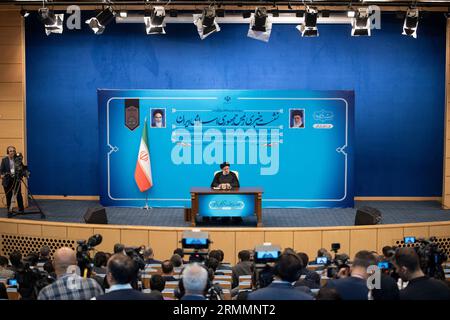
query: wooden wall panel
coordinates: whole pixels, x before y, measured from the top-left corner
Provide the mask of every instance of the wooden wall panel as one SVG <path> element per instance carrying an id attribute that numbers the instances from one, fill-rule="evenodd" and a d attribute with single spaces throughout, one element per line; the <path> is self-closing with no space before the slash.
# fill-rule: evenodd
<path id="1" fill-rule="evenodd" d="M 21 37 L 21 27 L 19 26 L 0 26 L 0 45 L 21 45 L 22 40 Z"/>
<path id="2" fill-rule="evenodd" d="M 350 230 L 350 250 L 349 254 L 351 259 L 352 259 L 358 251 L 362 250 L 377 251 L 377 230 L 369 229 L 362 229 L 358 230 Z"/>
<path id="3" fill-rule="evenodd" d="M 41 236 L 42 234 L 42 227 L 41 225 L 27 224 L 18 224 L 18 234 L 34 236 Z"/>
<path id="4" fill-rule="evenodd" d="M 62 239 L 68 239 L 67 234 L 67 228 L 64 226 L 49 226 L 43 225 L 42 228 L 42 236 L 45 237 L 54 237 Z"/>
<path id="5" fill-rule="evenodd" d="M 169 259 L 172 255 L 175 248 L 177 248 L 177 236 L 176 232 L 172 231 L 149 231 L 149 244 L 154 250 L 155 259 L 162 260 Z"/>
<path id="6" fill-rule="evenodd" d="M 99 251 L 101 251 L 113 253 L 114 244 L 121 243 L 121 233 L 120 229 L 100 228 L 94 228 L 94 234 L 101 234 L 102 236 L 102 243 L 95 248 Z"/>
<path id="7" fill-rule="evenodd" d="M 10 234 L 14 235 L 18 233 L 18 227 L 17 223 L 1 222 L 0 223 L 0 233 L 9 234 Z"/>
<path id="8" fill-rule="evenodd" d="M 345 253 L 349 254 L 350 250 L 350 234 L 349 230 L 333 230 L 331 231 L 323 231 L 322 234 L 322 247 L 328 250 L 329 252 L 331 249 L 331 244 L 334 243 L 340 243 L 340 247 L 341 247 L 339 251 L 341 253 Z"/>
<path id="9" fill-rule="evenodd" d="M 273 244 L 274 245 L 279 245 L 281 246 L 282 250 L 286 248 L 294 248 L 293 233 L 292 231 L 266 231 L 265 234 L 264 242 L 269 242 Z"/>
<path id="10" fill-rule="evenodd" d="M 381 253 L 383 247 L 388 245 L 390 246 L 394 245 L 396 240 L 402 240 L 404 236 L 403 230 L 402 226 L 397 228 L 383 228 L 378 229 L 377 238 L 378 238 L 377 251 Z"/>
<path id="11" fill-rule="evenodd" d="M 15 146 L 17 151 L 19 152 L 23 152 L 24 148 L 23 139 L 11 138 L 12 139 L 4 138 L 0 138 L 0 153 L 1 157 L 5 157 L 6 155 L 6 148 L 11 145 Z M 1 120 L 0 123 L 2 123 Z"/>
<path id="12" fill-rule="evenodd" d="M 0 83 L 7 82 L 15 82 L 19 83 L 23 82 L 22 65 L 23 64 L 0 64 Z"/>
<path id="13" fill-rule="evenodd" d="M 86 240 L 91 236 L 94 234 L 93 228 L 91 227 L 67 227 L 67 236 L 69 239 L 82 240 Z"/>
<path id="14" fill-rule="evenodd" d="M 21 139 L 23 136 L 23 131 L 22 120 L 1 120 L 0 123 L 1 127 L 0 132 L 0 138 L 8 140 L 9 138 L 16 139 Z M 3 153 L 7 150 L 3 150 L 2 154 L 5 154 Z M 0 87 L 1 89 L 1 85 L 0 83 Z"/>
<path id="15" fill-rule="evenodd" d="M 212 231 L 213 232 L 209 232 L 210 238 L 213 242 L 210 247 L 212 249 L 220 249 L 224 251 L 224 262 L 229 262 L 227 263 L 235 264 L 236 260 L 235 251 L 235 232 L 226 232 L 220 231 L 216 232 Z"/>
<path id="16" fill-rule="evenodd" d="M 294 231 L 294 250 L 297 252 L 304 252 L 309 256 L 310 260 L 314 259 L 317 255 L 317 250 L 322 247 L 322 231 Z"/>
<path id="17" fill-rule="evenodd" d="M 9 27 L 16 26 L 20 27 L 22 23 L 22 18 L 19 11 L 15 10 L 17 11 L 0 11 L 0 27 Z"/>
<path id="18" fill-rule="evenodd" d="M 22 102 L 18 101 L 0 101 L 0 120 L 21 120 L 23 119 L 23 115 Z M 0 63 L 0 67 L 1 69 L 1 65 Z"/>
<path id="19" fill-rule="evenodd" d="M 437 226 L 430 226 L 429 233 L 430 236 L 442 237 L 443 236 L 445 237 L 450 236 L 450 223 L 449 225 Z"/>
<path id="20" fill-rule="evenodd" d="M 240 231 L 236 231 L 235 235 L 236 247 L 236 262 L 238 258 L 237 257 L 238 253 L 243 250 L 254 250 L 255 246 L 263 243 L 264 241 L 264 232 L 262 231 L 254 231 L 250 232 Z"/>
<path id="21" fill-rule="evenodd" d="M 4 45 L 0 44 L 0 63 L 22 63 L 23 59 L 22 45 Z"/>
<path id="22" fill-rule="evenodd" d="M 121 238 L 120 242 L 126 245 L 127 246 L 139 246 L 143 245 L 148 246 L 149 244 L 148 230 L 136 230 L 130 229 L 128 230 L 124 229 L 126 230 L 121 230 Z"/>
<path id="23" fill-rule="evenodd" d="M 12 83 L 0 83 L 0 101 L 23 101 L 23 85 L 24 84 L 20 83 L 10 82 Z"/>
<path id="24" fill-rule="evenodd" d="M 425 227 L 405 227 L 404 230 L 404 235 L 405 237 L 410 236 L 414 236 L 417 238 L 421 237 L 428 238 L 429 236 L 429 227 L 427 226 L 423 226 Z"/>

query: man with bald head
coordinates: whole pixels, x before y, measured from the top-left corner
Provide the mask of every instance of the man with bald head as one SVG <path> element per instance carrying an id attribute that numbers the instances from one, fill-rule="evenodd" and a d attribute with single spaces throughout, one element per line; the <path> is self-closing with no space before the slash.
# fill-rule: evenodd
<path id="1" fill-rule="evenodd" d="M 69 247 L 62 247 L 55 252 L 53 262 L 54 267 L 57 278 L 55 282 L 47 286 L 40 291 L 38 298 L 38 300 L 87 300 L 104 293 L 101 287 L 94 279 L 86 278 L 88 279 L 82 278 L 79 274 L 79 270 L 77 266 L 76 252 Z"/>

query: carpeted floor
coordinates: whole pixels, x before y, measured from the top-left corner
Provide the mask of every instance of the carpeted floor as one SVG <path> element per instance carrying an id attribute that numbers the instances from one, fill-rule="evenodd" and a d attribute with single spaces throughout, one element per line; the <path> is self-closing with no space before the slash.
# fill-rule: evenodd
<path id="1" fill-rule="evenodd" d="M 450 221 L 450 210 L 441 210 L 440 203 L 431 201 L 423 202 L 381 202 L 357 201 L 354 208 L 347 208 L 329 209 L 325 208 L 311 209 L 287 209 L 283 208 L 271 209 L 263 209 L 263 227 L 308 227 L 331 226 L 349 226 L 354 225 L 356 208 L 364 206 L 371 206 L 379 209 L 382 213 L 382 224 L 392 224 L 443 221 Z M 190 224 L 184 221 L 183 209 L 177 208 L 154 208 L 147 210 L 136 208 L 125 208 L 111 207 L 106 209 L 109 224 L 126 225 L 189 227 Z M 83 216 L 88 208 L 100 206 L 98 201 L 49 200 L 48 200 L 37 200 L 46 215 L 46 221 L 84 223 Z M 204 224 L 198 223 L 202 226 L 239 227 L 254 227 L 256 223 L 256 217 L 247 218 L 240 224 L 220 221 Z M 27 219 L 40 220 L 40 215 L 34 215 L 14 216 L 18 219 Z M 7 218 L 6 209 L 0 209 L 0 218 Z"/>

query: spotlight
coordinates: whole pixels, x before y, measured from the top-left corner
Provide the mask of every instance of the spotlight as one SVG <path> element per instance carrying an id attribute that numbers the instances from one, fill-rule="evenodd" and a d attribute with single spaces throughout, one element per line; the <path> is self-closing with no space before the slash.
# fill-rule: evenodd
<path id="1" fill-rule="evenodd" d="M 271 32 L 272 24 L 271 18 L 267 15 L 267 9 L 264 7 L 257 7 L 253 15 L 249 26 L 249 30 L 247 36 L 254 39 L 263 41 L 268 43 L 270 36 Z"/>
<path id="2" fill-rule="evenodd" d="M 127 12 L 128 11 L 122 10 L 119 12 L 119 16 L 122 18 L 127 18 L 128 15 Z"/>
<path id="3" fill-rule="evenodd" d="M 354 36 L 370 36 L 371 34 L 370 22 L 369 15 L 369 8 L 358 8 L 358 12 L 357 10 L 355 17 L 352 20 L 352 30 L 351 35 Z"/>
<path id="4" fill-rule="evenodd" d="M 52 11 L 47 8 L 40 8 L 38 11 L 39 18 L 42 23 L 44 24 L 45 28 L 45 32 L 47 36 L 53 33 L 61 34 L 63 31 L 63 24 L 64 14 L 54 14 L 53 11 Z"/>
<path id="5" fill-rule="evenodd" d="M 146 30 L 147 34 L 165 34 L 165 30 L 164 28 L 165 24 L 164 21 L 165 15 L 165 11 L 164 7 L 160 6 L 155 6 L 150 12 L 146 11 L 144 19 L 145 20 Z"/>
<path id="6" fill-rule="evenodd" d="M 347 17 L 350 18 L 354 18 L 356 14 L 355 10 L 353 9 L 349 9 L 347 12 Z"/>
<path id="7" fill-rule="evenodd" d="M 110 7 L 107 7 L 107 8 L 100 12 L 97 16 L 87 20 L 86 22 L 96 35 L 97 34 L 101 34 L 104 32 L 106 25 L 110 23 L 114 18 L 116 14 L 114 10 Z"/>
<path id="8" fill-rule="evenodd" d="M 412 36 L 413 38 L 417 38 L 417 31 L 419 16 L 419 12 L 418 8 L 409 8 L 406 15 L 403 27 L 403 31 L 402 33 L 403 35 Z"/>
<path id="9" fill-rule="evenodd" d="M 301 33 L 302 37 L 306 36 L 307 37 L 315 37 L 319 36 L 318 30 L 317 27 L 317 23 L 318 9 L 314 7 L 311 7 L 307 6 L 305 14 L 304 23 L 296 27 Z"/>
<path id="10" fill-rule="evenodd" d="M 219 32 L 220 28 L 215 19 L 216 17 L 215 9 L 212 7 L 208 7 L 203 9 L 202 15 L 196 14 L 193 15 L 194 19 L 194 23 L 197 27 L 198 32 L 201 39 L 203 40 L 204 39 L 211 34 L 215 32 Z"/>
<path id="11" fill-rule="evenodd" d="M 20 12 L 21 16 L 25 18 L 29 16 L 30 12 L 29 14 L 29 11 L 22 9 Z"/>

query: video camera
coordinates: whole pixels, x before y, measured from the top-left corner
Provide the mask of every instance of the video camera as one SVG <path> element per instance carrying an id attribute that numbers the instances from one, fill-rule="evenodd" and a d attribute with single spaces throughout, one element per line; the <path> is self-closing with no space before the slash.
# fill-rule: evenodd
<path id="1" fill-rule="evenodd" d="M 442 266 L 443 262 L 447 261 L 447 256 L 444 250 L 438 246 L 437 237 L 431 237 L 427 240 L 422 238 L 418 240 L 418 244 L 415 248 L 420 260 L 420 264 L 421 268 L 426 275 L 438 279 L 445 280 L 445 274 L 444 270 Z"/>
<path id="2" fill-rule="evenodd" d="M 78 245 L 76 250 L 76 254 L 78 266 L 83 273 L 86 269 L 89 274 L 92 268 L 92 261 L 89 255 L 89 251 L 102 242 L 102 237 L 100 234 L 96 234 L 92 236 L 87 240 L 78 240 L 77 243 Z"/>
<path id="3" fill-rule="evenodd" d="M 340 243 L 332 243 L 331 246 L 331 251 L 335 253 L 334 259 L 330 261 L 328 261 L 326 271 L 327 269 L 327 277 L 330 278 L 336 278 L 336 277 L 338 273 L 341 268 L 349 268 L 348 262 L 350 257 L 346 254 L 338 254 L 338 252 L 340 248 Z"/>
<path id="4" fill-rule="evenodd" d="M 23 154 L 19 153 L 16 153 L 14 156 L 13 160 L 14 162 L 14 175 L 20 179 L 24 177 L 29 177 L 29 174 L 28 167 L 23 164 Z"/>
<path id="5" fill-rule="evenodd" d="M 209 238 L 209 234 L 206 232 L 202 232 L 197 229 L 189 231 L 184 231 L 181 242 L 184 253 L 190 256 L 189 259 L 190 262 L 204 262 L 205 258 L 209 253 L 210 242 L 212 243 Z"/>

